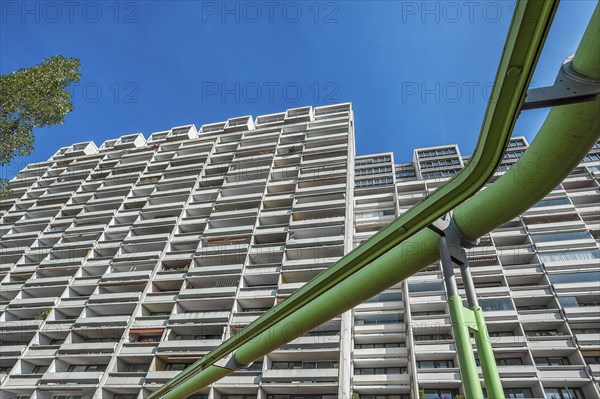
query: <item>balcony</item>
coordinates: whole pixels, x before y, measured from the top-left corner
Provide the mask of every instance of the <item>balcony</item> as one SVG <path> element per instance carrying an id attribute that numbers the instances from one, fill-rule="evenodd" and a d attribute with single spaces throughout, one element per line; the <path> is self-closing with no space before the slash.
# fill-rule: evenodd
<path id="1" fill-rule="evenodd" d="M 555 366 L 547 369 L 542 367 L 538 369 L 538 377 L 546 383 L 552 381 L 559 382 L 564 385 L 567 382 L 582 382 L 587 383 L 589 380 L 586 370 L 581 366 Z"/>
<path id="2" fill-rule="evenodd" d="M 123 292 L 119 293 L 114 293 L 94 294 L 90 296 L 89 301 L 91 303 L 119 302 L 129 302 L 136 301 L 140 298 L 141 294 L 140 292 Z"/>
<path id="3" fill-rule="evenodd" d="M 179 300 L 187 299 L 202 298 L 227 297 L 234 296 L 238 287 L 215 287 L 213 288 L 204 288 L 186 289 L 182 291 L 179 295 Z"/>
<path id="4" fill-rule="evenodd" d="M 131 316 L 117 315 L 114 316 L 101 316 L 85 317 L 81 317 L 76 320 L 74 324 L 77 328 L 78 326 L 85 327 L 92 327 L 115 326 L 126 326 Z"/>
<path id="5" fill-rule="evenodd" d="M 105 354 L 114 352 L 117 344 L 110 342 L 82 342 L 80 343 L 65 343 L 60 346 L 58 353 L 61 354 L 80 354 L 101 353 Z"/>
<path id="6" fill-rule="evenodd" d="M 380 348 L 358 349 L 354 349 L 353 353 L 355 359 L 373 359 L 394 358 L 398 358 L 407 357 L 407 348 L 402 348 Z"/>
<path id="7" fill-rule="evenodd" d="M 230 312 L 228 311 L 209 311 L 205 312 L 192 312 L 184 313 L 172 314 L 169 319 L 169 324 L 201 323 L 212 323 L 227 322 L 229 318 Z"/>
<path id="8" fill-rule="evenodd" d="M 407 374 L 385 374 L 381 375 L 353 375 L 353 382 L 357 388 L 367 385 L 410 385 L 410 376 Z M 441 373 L 437 370 L 436 376 L 438 381 L 444 380 L 447 374 Z M 419 374 L 419 379 L 421 382 L 421 374 Z M 460 383 L 459 377 L 456 377 L 459 383 Z M 454 374 L 458 375 L 458 371 Z"/>
<path id="9" fill-rule="evenodd" d="M 56 385 L 56 384 L 65 385 L 70 385 L 75 384 L 80 386 L 83 385 L 95 385 L 99 383 L 104 372 L 46 372 L 41 379 L 41 384 Z"/>
<path id="10" fill-rule="evenodd" d="M 206 352 L 211 350 L 220 345 L 223 342 L 219 339 L 206 339 L 202 340 L 185 340 L 165 341 L 161 341 L 158 346 L 158 352 Z"/>
<path id="11" fill-rule="evenodd" d="M 329 369 L 299 369 L 277 370 L 265 370 L 263 373 L 263 381 L 266 383 L 273 382 L 312 381 L 316 382 L 333 381 L 337 381 L 339 370 L 335 368 Z"/>

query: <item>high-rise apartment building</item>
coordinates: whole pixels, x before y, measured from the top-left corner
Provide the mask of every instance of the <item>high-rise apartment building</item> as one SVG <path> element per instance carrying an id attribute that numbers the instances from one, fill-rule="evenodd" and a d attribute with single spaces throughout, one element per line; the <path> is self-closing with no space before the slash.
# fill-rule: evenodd
<path id="1" fill-rule="evenodd" d="M 415 149 L 413 162 L 395 163 L 392 153 L 355 156 L 353 112 L 349 103 L 312 108 L 304 107 L 255 118 L 248 116 L 200 126 L 187 125 L 150 135 L 130 134 L 97 146 L 90 141 L 62 148 L 47 161 L 27 165 L 11 182 L 13 197 L 0 202 L 0 342 L 0 398 L 69 399 L 138 399 L 144 397 L 287 296 L 446 181 L 469 161 L 455 145 Z M 600 147 L 598 143 L 578 168 L 542 202 L 487 235 L 468 254 L 507 397 L 574 399 L 599 398 L 600 364 Z M 436 262 L 414 276 L 193 396 L 204 399 L 354 399 L 455 398 L 462 390 L 440 267 Z M 512 139 L 498 177 L 528 148 L 523 136 Z"/>

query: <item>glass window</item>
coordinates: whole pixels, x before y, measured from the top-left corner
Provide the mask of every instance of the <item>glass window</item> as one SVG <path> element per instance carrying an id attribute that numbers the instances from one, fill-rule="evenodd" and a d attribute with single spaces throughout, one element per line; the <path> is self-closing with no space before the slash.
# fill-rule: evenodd
<path id="1" fill-rule="evenodd" d="M 583 158 L 583 162 L 587 162 L 598 161 L 600 160 L 600 154 L 589 154 Z"/>
<path id="2" fill-rule="evenodd" d="M 587 239 L 592 238 L 587 230 L 578 230 L 576 231 L 568 231 L 548 233 L 538 234 L 532 234 L 531 236 L 533 243 L 538 243 L 554 241 L 575 240 L 583 239 Z"/>
<path id="3" fill-rule="evenodd" d="M 563 307 L 579 307 L 579 304 L 576 297 L 572 296 L 562 296 L 558 298 L 560 303 Z"/>
<path id="4" fill-rule="evenodd" d="M 402 320 L 399 314 L 395 313 L 388 313 L 384 314 L 366 315 L 355 316 L 355 325 L 371 325 L 390 324 L 401 323 Z"/>
<path id="5" fill-rule="evenodd" d="M 165 371 L 180 371 L 185 369 L 188 365 L 189 364 L 183 363 L 167 363 L 165 366 Z"/>
<path id="6" fill-rule="evenodd" d="M 424 360 L 420 361 L 417 361 L 417 368 L 453 368 L 454 364 L 453 360 Z"/>
<path id="7" fill-rule="evenodd" d="M 584 359 L 587 364 L 592 364 L 599 365 L 600 363 L 600 356 L 584 356 Z"/>
<path id="8" fill-rule="evenodd" d="M 47 371 L 48 367 L 47 365 L 38 365 L 34 367 L 32 371 L 33 374 L 41 374 Z"/>
<path id="9" fill-rule="evenodd" d="M 600 281 L 600 271 L 593 271 L 591 272 L 565 273 L 555 274 L 550 274 L 549 277 L 550 282 L 554 284 L 557 283 L 562 283 L 585 282 L 596 282 Z"/>
<path id="10" fill-rule="evenodd" d="M 425 389 L 424 392 L 424 399 L 453 399 L 458 393 L 458 391 L 454 389 Z"/>
<path id="11" fill-rule="evenodd" d="M 569 365 L 571 364 L 568 358 L 566 357 L 535 357 L 534 359 L 536 366 L 558 366 Z"/>
<path id="12" fill-rule="evenodd" d="M 504 390 L 506 398 L 533 398 L 533 394 L 531 389 L 529 388 L 506 388 Z"/>
<path id="13" fill-rule="evenodd" d="M 131 364 L 128 364 L 127 369 L 126 367 L 126 372 L 144 372 L 148 371 L 149 367 L 149 364 L 135 363 Z"/>
<path id="14" fill-rule="evenodd" d="M 439 281 L 431 281 L 431 282 L 409 283 L 408 287 L 410 292 L 419 292 L 438 291 L 443 290 L 444 286 L 443 282 Z"/>
<path id="15" fill-rule="evenodd" d="M 545 388 L 546 394 L 546 399 L 583 399 L 585 398 L 581 389 L 579 388 L 573 388 L 565 387 L 563 388 Z"/>
<path id="16" fill-rule="evenodd" d="M 496 361 L 497 365 L 502 366 L 506 366 L 523 365 L 523 359 L 521 358 L 497 358 Z"/>
<path id="17" fill-rule="evenodd" d="M 535 207 L 558 206 L 563 205 L 570 205 L 571 203 L 569 199 L 565 197 L 560 197 L 562 198 L 557 198 L 545 199 L 540 201 L 534 205 L 532 206 Z"/>
<path id="18" fill-rule="evenodd" d="M 367 300 L 366 302 L 376 302 L 397 301 L 401 301 L 402 299 L 402 292 L 400 291 L 390 291 L 388 292 L 384 292 L 376 295 Z"/>
<path id="19" fill-rule="evenodd" d="M 539 253 L 540 260 L 543 262 L 555 262 L 578 261 L 582 261 L 589 260 L 600 259 L 600 250 L 596 249 L 581 249 L 583 250 L 560 251 Z"/>
<path id="20" fill-rule="evenodd" d="M 495 311 L 514 310 L 514 308 L 511 300 L 506 298 L 500 299 L 483 299 L 479 300 L 481 308 L 485 311 Z"/>

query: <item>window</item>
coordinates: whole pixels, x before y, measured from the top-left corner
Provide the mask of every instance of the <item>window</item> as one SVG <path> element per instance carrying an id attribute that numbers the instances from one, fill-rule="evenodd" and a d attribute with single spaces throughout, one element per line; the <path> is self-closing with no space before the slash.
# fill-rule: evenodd
<path id="1" fill-rule="evenodd" d="M 415 335 L 415 340 L 418 341 L 432 341 L 451 340 L 452 338 L 453 337 L 449 334 L 422 334 L 420 335 Z"/>
<path id="2" fill-rule="evenodd" d="M 581 389 L 579 388 L 573 388 L 565 387 L 563 388 L 545 388 L 546 394 L 546 399 L 584 399 L 585 397 Z"/>
<path id="3" fill-rule="evenodd" d="M 137 363 L 127 364 L 126 372 L 147 372 L 149 368 L 149 364 Z"/>
<path id="4" fill-rule="evenodd" d="M 508 147 L 511 148 L 523 146 L 525 146 L 524 142 L 521 140 L 513 140 L 509 141 Z"/>
<path id="5" fill-rule="evenodd" d="M 523 358 L 498 358 L 497 357 L 496 362 L 498 366 L 508 366 L 523 365 Z"/>
<path id="6" fill-rule="evenodd" d="M 372 349 L 391 348 L 397 348 L 401 347 L 400 343 L 376 343 L 374 344 L 356 344 L 354 345 L 355 349 Z"/>
<path id="7" fill-rule="evenodd" d="M 531 238 L 534 243 L 541 243 L 546 242 L 557 241 L 574 240 L 587 239 L 591 238 L 591 237 L 587 230 L 578 230 L 576 231 L 568 231 L 548 233 L 538 234 L 532 234 Z"/>
<path id="8" fill-rule="evenodd" d="M 256 399 L 258 395 L 254 394 L 223 394 L 219 397 L 222 399 Z"/>
<path id="9" fill-rule="evenodd" d="M 384 178 L 379 178 L 363 180 L 359 180 L 355 182 L 356 187 L 359 188 L 388 185 L 393 184 L 393 178 L 391 177 L 386 177 Z"/>
<path id="10" fill-rule="evenodd" d="M 382 166 L 380 167 L 375 167 L 363 169 L 360 169 L 356 170 L 356 175 L 359 176 L 376 174 L 385 173 L 391 173 L 392 171 L 392 167 L 390 166 Z"/>
<path id="11" fill-rule="evenodd" d="M 555 206 L 566 205 L 570 205 L 571 203 L 569 199 L 565 197 L 562 197 L 558 198 L 554 198 L 541 200 L 532 207 L 540 207 Z"/>
<path id="12" fill-rule="evenodd" d="M 557 262 L 580 261 L 600 259 L 600 250 L 596 249 L 581 249 L 583 250 L 578 250 L 547 252 L 539 253 L 540 260 L 543 262 Z"/>
<path id="13" fill-rule="evenodd" d="M 409 283 L 408 287 L 410 292 L 421 292 L 438 291 L 443 290 L 444 286 L 443 282 L 439 281 L 430 281 L 432 282 Z"/>
<path id="14" fill-rule="evenodd" d="M 297 369 L 314 369 L 339 368 L 339 363 L 336 361 L 292 361 L 288 362 L 282 361 L 276 361 L 272 363 L 272 369 L 276 370 Z"/>
<path id="15" fill-rule="evenodd" d="M 359 219 L 370 218 L 379 217 L 383 217 L 384 215 L 384 211 L 373 211 L 369 212 L 361 212 L 356 214 L 356 218 Z"/>
<path id="16" fill-rule="evenodd" d="M 400 291 L 391 291 L 387 292 L 384 292 L 379 294 L 372 297 L 366 301 L 364 302 L 376 302 L 397 301 L 401 301 L 402 299 L 402 292 Z"/>
<path id="17" fill-rule="evenodd" d="M 535 357 L 534 359 L 536 366 L 556 366 L 571 365 L 570 360 L 566 357 Z"/>
<path id="18" fill-rule="evenodd" d="M 420 162 L 420 165 L 421 169 L 435 168 L 439 167 L 456 166 L 460 165 L 460 161 L 456 158 L 452 158 L 454 159 L 437 160 Z"/>
<path id="19" fill-rule="evenodd" d="M 46 372 L 48 368 L 48 365 L 36 365 L 32 370 L 32 374 L 41 374 Z"/>
<path id="20" fill-rule="evenodd" d="M 563 283 L 586 282 L 596 282 L 600 281 L 600 271 L 593 271 L 591 272 L 563 273 L 557 274 L 550 274 L 549 277 L 550 282 L 554 284 L 557 283 Z"/>
<path id="21" fill-rule="evenodd" d="M 587 162 L 600 161 L 600 154 L 589 154 L 583 158 L 583 162 Z"/>
<path id="22" fill-rule="evenodd" d="M 386 368 L 355 368 L 354 372 L 356 376 L 357 375 L 379 375 L 400 374 L 407 374 L 407 368 L 403 367 L 388 367 Z"/>
<path id="23" fill-rule="evenodd" d="M 458 171 L 456 170 L 441 170 L 443 171 L 438 171 L 432 172 L 422 173 L 422 178 L 426 180 L 429 179 L 436 179 L 454 176 Z"/>
<path id="24" fill-rule="evenodd" d="M 418 151 L 417 154 L 419 158 L 425 158 L 437 156 L 442 156 L 453 155 L 457 154 L 456 149 L 454 148 L 443 148 L 445 149 L 426 150 L 422 151 Z"/>
<path id="25" fill-rule="evenodd" d="M 67 371 L 70 372 L 101 372 L 105 370 L 106 369 L 106 365 L 70 365 Z"/>
<path id="26" fill-rule="evenodd" d="M 453 399 L 458 393 L 458 391 L 454 389 L 425 389 L 424 392 L 424 398 L 427 399 Z"/>
<path id="27" fill-rule="evenodd" d="M 189 364 L 183 363 L 167 363 L 164 370 L 167 371 L 180 371 L 185 369 L 188 365 Z"/>
<path id="28" fill-rule="evenodd" d="M 364 325 L 369 325 L 392 324 L 399 323 L 402 321 L 399 314 L 395 313 L 391 313 L 387 314 L 383 314 L 367 315 L 355 316 L 355 325 L 359 326 Z"/>
<path id="29" fill-rule="evenodd" d="M 587 364 L 592 365 L 590 364 L 600 365 L 600 356 L 584 356 L 584 359 Z"/>
<path id="30" fill-rule="evenodd" d="M 529 388 L 505 388 L 504 391 L 506 398 L 532 398 L 534 397 L 531 389 Z"/>
<path id="31" fill-rule="evenodd" d="M 485 311 L 497 311 L 514 310 L 514 308 L 511 299 L 481 299 L 480 304 L 481 308 Z"/>
<path id="32" fill-rule="evenodd" d="M 566 308 L 571 307 L 575 307 L 598 306 L 600 305 L 600 302 L 597 297 L 591 296 L 583 296 L 578 299 L 577 297 L 573 296 L 559 296 L 559 301 L 562 306 Z"/>
<path id="33" fill-rule="evenodd" d="M 396 177 L 399 179 L 403 179 L 407 178 L 416 177 L 416 172 L 413 167 L 401 167 L 396 170 Z"/>
<path id="34" fill-rule="evenodd" d="M 496 362 L 497 366 L 508 366 L 523 365 L 523 358 L 496 358 Z M 476 361 L 477 366 L 481 366 L 479 358 L 476 357 L 475 361 Z"/>
<path id="35" fill-rule="evenodd" d="M 453 360 L 424 360 L 420 361 L 417 361 L 417 368 L 431 369 L 432 368 L 453 368 L 454 364 Z"/>
<path id="36" fill-rule="evenodd" d="M 521 157 L 524 153 L 524 151 L 520 150 L 516 150 L 518 151 L 513 151 L 505 153 L 503 159 L 516 159 Z"/>
<path id="37" fill-rule="evenodd" d="M 375 164 L 380 163 L 391 162 L 391 156 L 380 156 L 378 157 L 370 158 L 366 159 L 362 159 L 356 160 L 355 165 L 364 165 Z"/>

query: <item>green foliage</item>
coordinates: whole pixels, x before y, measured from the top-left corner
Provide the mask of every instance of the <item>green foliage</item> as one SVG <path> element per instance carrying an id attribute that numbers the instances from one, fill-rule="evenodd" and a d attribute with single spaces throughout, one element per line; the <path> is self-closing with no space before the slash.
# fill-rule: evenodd
<path id="1" fill-rule="evenodd" d="M 352 399 L 360 399 L 360 395 L 359 394 L 354 392 L 353 394 L 352 392 Z"/>
<path id="2" fill-rule="evenodd" d="M 294 145 L 292 145 L 292 146 L 288 148 L 288 153 L 292 154 L 293 153 L 297 152 L 298 150 L 298 148 Z"/>
<path id="3" fill-rule="evenodd" d="M 140 184 L 145 184 L 154 183 L 158 181 L 160 179 L 157 177 L 151 177 L 149 178 L 144 178 L 140 179 Z"/>
<path id="4" fill-rule="evenodd" d="M 420 389 L 419 392 L 419 399 L 425 399 L 425 393 L 424 389 Z"/>
<path id="5" fill-rule="evenodd" d="M 46 309 L 34 317 L 34 320 L 45 320 L 48 315 L 50 314 L 52 309 Z"/>
<path id="6" fill-rule="evenodd" d="M 4 179 L 0 179 L 0 200 L 1 200 L 9 198 L 11 193 L 10 186 L 8 181 Z"/>
<path id="7" fill-rule="evenodd" d="M 34 135 L 33 129 L 64 123 L 65 117 L 73 108 L 69 86 L 80 79 L 79 67 L 81 62 L 75 58 L 69 58 L 59 55 L 47 58 L 40 64 L 30 68 L 21 69 L 5 75 L 0 75 L 0 165 L 7 165 L 15 156 L 22 156 L 30 154 L 33 149 Z M 2 183 L 2 189 L 6 188 L 6 183 Z"/>

